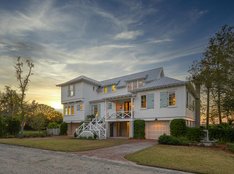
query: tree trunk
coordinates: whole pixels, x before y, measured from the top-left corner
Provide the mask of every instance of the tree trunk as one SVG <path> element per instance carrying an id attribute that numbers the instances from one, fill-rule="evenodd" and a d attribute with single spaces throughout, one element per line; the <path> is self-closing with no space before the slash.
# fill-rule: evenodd
<path id="1" fill-rule="evenodd" d="M 200 125 L 200 84 L 196 84 L 196 92 L 197 96 L 195 100 L 195 119 L 196 123 L 195 123 L 198 128 Z"/>
<path id="2" fill-rule="evenodd" d="M 209 107 L 210 93 L 210 89 L 208 86 L 207 91 L 207 106 L 206 119 L 206 126 L 207 130 L 209 126 L 209 109 L 210 105 Z"/>

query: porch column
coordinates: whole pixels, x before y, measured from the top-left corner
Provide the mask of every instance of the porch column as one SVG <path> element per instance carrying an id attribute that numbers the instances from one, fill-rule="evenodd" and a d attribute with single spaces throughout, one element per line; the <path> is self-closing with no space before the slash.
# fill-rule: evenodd
<path id="1" fill-rule="evenodd" d="M 133 114 L 134 112 L 133 113 L 134 107 L 134 102 L 133 104 L 134 100 L 132 96 L 131 99 L 131 118 L 133 118 Z"/>
<path id="2" fill-rule="evenodd" d="M 105 120 L 107 117 L 107 103 L 105 98 Z"/>
<path id="3" fill-rule="evenodd" d="M 130 121 L 129 122 L 129 138 L 133 138 L 134 136 L 134 121 L 132 120 Z"/>
<path id="4" fill-rule="evenodd" d="M 109 138 L 110 136 L 110 129 L 109 122 L 106 121 L 105 123 L 106 129 L 106 138 Z"/>

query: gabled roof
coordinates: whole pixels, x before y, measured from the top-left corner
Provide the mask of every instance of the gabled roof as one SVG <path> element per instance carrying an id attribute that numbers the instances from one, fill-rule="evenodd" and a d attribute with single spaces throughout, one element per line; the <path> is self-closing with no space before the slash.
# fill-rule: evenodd
<path id="1" fill-rule="evenodd" d="M 106 80 L 100 81 L 100 82 L 93 79 L 89 78 L 85 76 L 80 76 L 64 83 L 59 84 L 56 86 L 62 86 L 78 82 L 83 80 L 83 81 L 100 86 L 107 86 L 111 85 L 116 84 L 117 88 L 123 87 L 126 86 L 126 82 L 140 79 L 144 79 L 146 83 L 159 79 L 164 76 L 163 68 L 161 67 L 159 68 L 157 68 L 141 72 L 136 73 L 123 76 Z"/>
<path id="2" fill-rule="evenodd" d="M 156 80 L 164 76 L 163 68 L 161 66 L 160 68 L 156 68 L 151 70 L 140 72 L 128 75 L 115 78 L 106 80 L 99 82 L 103 85 L 101 86 L 106 86 L 114 84 L 118 85 L 116 86 L 118 87 L 122 87 L 126 86 L 126 82 L 135 80 L 140 79 L 144 79 L 146 83 L 150 82 L 151 81 Z"/>
<path id="3" fill-rule="evenodd" d="M 80 81 L 84 81 L 98 86 L 108 86 L 114 84 L 116 84 L 117 88 L 124 87 L 127 85 L 127 82 L 139 79 L 144 79 L 145 85 L 132 91 L 133 92 L 143 91 L 147 90 L 156 89 L 167 87 L 171 87 L 176 86 L 185 85 L 189 82 L 179 80 L 164 76 L 163 68 L 161 66 L 160 68 L 156 68 L 151 70 L 141 72 L 128 75 L 115 78 L 106 80 L 100 82 L 85 76 L 80 76 L 64 83 L 56 85 L 58 86 L 62 86 L 75 83 Z"/>
<path id="4" fill-rule="evenodd" d="M 56 85 L 57 86 L 62 86 L 75 83 L 81 81 L 86 81 L 86 82 L 100 86 L 101 84 L 101 83 L 95 80 L 88 77 L 81 75 L 83 76 L 80 76 L 69 81 Z"/>

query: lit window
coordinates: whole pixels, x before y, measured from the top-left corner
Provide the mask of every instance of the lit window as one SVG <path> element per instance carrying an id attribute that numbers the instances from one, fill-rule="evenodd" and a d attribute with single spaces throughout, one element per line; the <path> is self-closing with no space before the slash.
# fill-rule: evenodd
<path id="1" fill-rule="evenodd" d="M 106 87 L 104 87 L 104 93 L 107 93 L 108 92 L 108 88 Z"/>
<path id="2" fill-rule="evenodd" d="M 141 108 L 146 108 L 146 95 L 142 95 L 141 98 Z"/>
<path id="3" fill-rule="evenodd" d="M 116 85 L 112 85 L 112 92 L 115 92 L 116 90 Z"/>
<path id="4" fill-rule="evenodd" d="M 67 115 L 70 115 L 70 106 L 68 106 L 67 109 Z"/>
<path id="5" fill-rule="evenodd" d="M 176 97 L 175 92 L 169 92 L 169 106 L 175 106 L 176 104 Z"/>
<path id="6" fill-rule="evenodd" d="M 71 106 L 71 115 L 74 115 L 74 106 Z"/>

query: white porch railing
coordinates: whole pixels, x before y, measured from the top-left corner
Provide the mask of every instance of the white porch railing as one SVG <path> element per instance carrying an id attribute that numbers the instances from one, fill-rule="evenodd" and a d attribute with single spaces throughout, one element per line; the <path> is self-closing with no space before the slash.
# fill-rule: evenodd
<path id="1" fill-rule="evenodd" d="M 107 116 L 107 120 L 110 119 L 128 119 L 132 118 L 133 114 L 131 114 L 131 111 L 119 111 L 117 112 L 110 114 L 112 115 Z"/>

